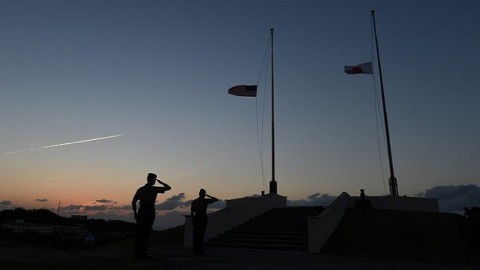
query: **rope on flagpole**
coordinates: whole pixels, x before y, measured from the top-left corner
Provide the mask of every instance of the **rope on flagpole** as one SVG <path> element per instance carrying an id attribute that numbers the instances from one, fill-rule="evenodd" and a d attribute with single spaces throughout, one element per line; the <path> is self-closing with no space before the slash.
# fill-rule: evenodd
<path id="1" fill-rule="evenodd" d="M 258 91 L 257 89 L 256 108 L 256 113 L 257 135 L 257 145 L 260 163 L 261 168 L 262 178 L 263 191 L 266 191 L 267 186 L 266 185 L 266 180 L 264 167 L 263 160 L 263 149 L 264 127 L 265 112 L 266 94 L 266 85 L 263 92 L 263 96 L 262 101 L 263 101 L 262 108 L 261 125 L 259 125 L 258 98 Z M 267 80 L 267 76 L 268 72 L 263 72 L 265 66 L 268 61 L 268 51 L 270 40 L 269 38 L 266 47 L 262 63 L 259 74 L 257 80 L 257 88 L 260 89 L 258 86 L 260 83 L 262 72 L 265 76 L 265 83 Z"/>
<path id="2" fill-rule="evenodd" d="M 373 21 L 371 27 L 371 43 L 372 41 L 371 48 L 371 55 L 372 67 L 373 71 L 372 74 L 374 97 L 375 112 L 376 128 L 377 143 L 378 151 L 380 166 L 381 175 L 384 188 L 385 194 L 388 194 L 387 190 L 386 185 L 382 155 L 380 140 L 381 136 L 380 135 L 380 130 L 382 130 L 384 141 L 386 141 L 386 136 L 385 132 L 383 128 L 379 129 L 379 122 L 383 125 L 383 119 L 380 110 L 379 98 L 378 93 L 376 80 L 375 71 L 373 63 L 374 63 L 375 51 L 374 34 L 373 27 Z"/>

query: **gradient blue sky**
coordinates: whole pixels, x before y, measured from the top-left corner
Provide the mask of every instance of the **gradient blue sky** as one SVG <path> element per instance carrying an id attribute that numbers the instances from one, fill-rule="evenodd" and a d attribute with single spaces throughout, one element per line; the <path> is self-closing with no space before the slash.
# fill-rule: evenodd
<path id="1" fill-rule="evenodd" d="M 320 1 L 316 0 L 244 1 L 217 0 L 205 1 L 79 1 L 63 0 L 25 1 L 1 0 L 0 8 L 0 200 L 14 206 L 55 208 L 59 200 L 66 206 L 93 205 L 107 201 L 119 206 L 128 205 L 135 190 L 144 183 L 147 172 L 155 172 L 174 188 L 169 194 L 159 197 L 159 203 L 169 197 L 193 199 L 201 187 L 223 200 L 259 193 L 263 188 L 257 143 L 257 118 L 265 108 L 263 149 L 266 180 L 270 181 L 269 102 L 263 103 L 263 92 L 270 88 L 264 75 L 260 75 L 259 100 L 230 96 L 225 91 L 235 84 L 257 84 L 269 36 L 269 28 L 275 28 L 275 44 L 277 175 L 279 193 L 293 200 L 300 200 L 317 193 L 335 196 L 344 191 L 357 195 L 362 187 L 372 196 L 388 193 L 388 164 L 382 139 L 383 177 L 380 166 L 375 115 L 375 90 L 381 88 L 371 75 L 345 75 L 342 67 L 372 60 L 371 10 L 375 8 L 391 133 L 394 162 L 400 195 L 412 196 L 436 186 L 479 184 L 480 170 L 480 98 L 478 68 L 480 61 L 480 1 Z M 115 138 L 42 149 L 38 147 L 121 134 Z"/>

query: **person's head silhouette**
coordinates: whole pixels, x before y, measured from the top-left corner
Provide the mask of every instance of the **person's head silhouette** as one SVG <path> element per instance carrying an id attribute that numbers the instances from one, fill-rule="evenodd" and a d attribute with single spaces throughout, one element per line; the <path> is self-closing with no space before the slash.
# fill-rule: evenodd
<path id="1" fill-rule="evenodd" d="M 152 184 L 151 185 L 155 184 L 156 178 L 157 180 L 157 175 L 153 173 L 148 173 L 147 178 L 147 180 L 148 184 Z"/>
<path id="2" fill-rule="evenodd" d="M 201 190 L 200 188 L 199 195 L 201 198 L 205 198 L 206 194 L 206 191 L 202 188 Z"/>

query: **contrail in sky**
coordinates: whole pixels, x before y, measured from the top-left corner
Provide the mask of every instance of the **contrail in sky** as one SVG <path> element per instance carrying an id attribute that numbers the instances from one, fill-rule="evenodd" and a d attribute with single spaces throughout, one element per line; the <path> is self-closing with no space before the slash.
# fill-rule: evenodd
<path id="1" fill-rule="evenodd" d="M 55 147 L 66 146 L 76 144 L 84 143 L 102 140 L 115 138 L 117 137 L 121 137 L 124 135 L 122 134 L 116 134 L 118 135 L 114 135 L 108 136 L 95 138 L 77 141 L 64 143 L 42 146 L 38 148 L 31 148 L 28 150 L 21 150 L 6 152 L 2 154 L 5 155 L 6 155 L 18 153 L 28 151 L 34 151 L 40 149 L 46 149 Z"/>

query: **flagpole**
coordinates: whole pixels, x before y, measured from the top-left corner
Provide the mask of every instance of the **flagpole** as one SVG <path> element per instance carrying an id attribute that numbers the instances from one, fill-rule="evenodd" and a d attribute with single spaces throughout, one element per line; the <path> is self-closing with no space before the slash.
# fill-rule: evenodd
<path id="1" fill-rule="evenodd" d="M 387 148 L 389 161 L 390 173 L 389 185 L 390 189 L 390 196 L 399 196 L 398 191 L 397 180 L 394 173 L 393 161 L 392 154 L 390 136 L 388 121 L 386 106 L 385 98 L 383 81 L 381 65 L 379 49 L 378 42 L 376 27 L 375 16 L 375 12 L 373 9 L 371 12 L 372 16 L 374 31 L 375 42 L 379 73 L 381 89 L 381 93 L 383 106 L 383 111 L 385 124 L 387 144 Z"/>
<path id="2" fill-rule="evenodd" d="M 269 184 L 269 187 L 270 193 L 277 194 L 277 183 L 275 179 L 275 135 L 274 118 L 275 120 L 274 113 L 275 113 L 274 106 L 275 103 L 274 100 L 274 50 L 273 43 L 274 33 L 274 28 L 270 29 L 271 39 L 271 99 L 272 97 L 271 104 L 272 102 L 271 108 L 272 120 L 271 124 L 272 144 L 272 179 Z"/>

